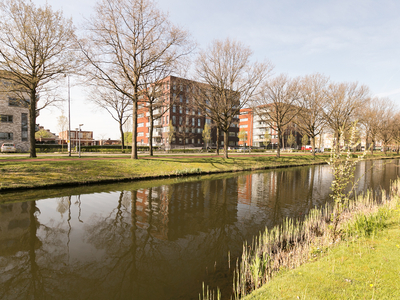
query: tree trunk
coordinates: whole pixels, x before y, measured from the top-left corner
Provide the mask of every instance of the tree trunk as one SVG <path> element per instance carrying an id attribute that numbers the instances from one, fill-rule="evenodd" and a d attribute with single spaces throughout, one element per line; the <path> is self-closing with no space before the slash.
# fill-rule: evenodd
<path id="1" fill-rule="evenodd" d="M 30 157 L 33 158 L 37 157 L 36 153 L 35 142 L 35 138 L 36 118 L 36 94 L 35 90 L 32 90 L 30 95 L 29 116 L 29 133 L 30 153 Z"/>
<path id="2" fill-rule="evenodd" d="M 310 138 L 312 139 L 312 155 L 315 160 L 315 154 L 316 156 L 315 149 L 315 136 Z"/>
<path id="3" fill-rule="evenodd" d="M 124 152 L 124 145 L 125 141 L 124 139 L 124 135 L 122 123 L 121 121 L 119 124 L 120 125 L 119 127 L 121 136 L 122 152 L 123 154 Z"/>
<path id="4" fill-rule="evenodd" d="M 228 159 L 228 131 L 224 131 L 224 158 L 227 159 Z"/>
<path id="5" fill-rule="evenodd" d="M 277 148 L 277 152 L 276 157 L 279 158 L 280 158 L 280 154 L 281 140 L 281 132 L 280 130 L 276 130 L 278 131 Z"/>
<path id="6" fill-rule="evenodd" d="M 138 109 L 137 99 L 133 104 L 133 113 L 132 120 L 133 118 L 132 135 L 132 146 L 131 159 L 138 159 L 137 150 L 137 107 Z"/>
<path id="7" fill-rule="evenodd" d="M 371 150 L 371 154 L 372 156 L 374 152 L 375 142 L 375 141 L 373 137 L 372 139 L 371 143 L 372 141 Z"/>
<path id="8" fill-rule="evenodd" d="M 220 136 L 219 127 L 216 127 L 217 132 L 216 133 L 216 147 L 217 155 L 219 155 L 219 140 Z"/>
<path id="9" fill-rule="evenodd" d="M 149 106 L 149 111 L 150 115 L 149 117 L 150 121 L 149 136 L 149 150 L 150 156 L 153 156 L 153 145 L 152 141 L 153 135 L 154 122 L 153 113 L 153 108 L 151 102 Z"/>

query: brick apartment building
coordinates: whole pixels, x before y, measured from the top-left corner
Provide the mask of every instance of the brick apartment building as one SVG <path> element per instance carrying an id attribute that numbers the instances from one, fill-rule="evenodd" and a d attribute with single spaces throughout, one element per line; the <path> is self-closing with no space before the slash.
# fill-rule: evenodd
<path id="1" fill-rule="evenodd" d="M 20 101 L 16 98 L 12 96 L 5 93 L 0 93 L 0 146 L 4 143 L 12 143 L 16 145 L 17 151 L 23 151 L 21 152 L 29 151 L 29 135 L 28 131 L 29 125 L 29 115 L 28 108 Z"/>
<path id="2" fill-rule="evenodd" d="M 278 143 L 278 134 L 275 128 L 269 126 L 260 116 L 255 113 L 253 109 L 249 108 L 244 108 L 240 110 L 239 123 L 239 130 L 247 132 L 247 137 L 246 141 L 239 141 L 239 145 L 243 146 L 246 142 L 246 146 L 263 147 L 265 146 L 265 134 L 267 131 L 270 137 L 270 141 L 267 147 L 270 148 L 276 148 Z M 286 143 L 289 136 L 291 133 L 295 138 L 297 145 L 301 145 L 301 135 L 298 131 L 295 124 L 291 123 L 285 130 L 283 134 L 284 144 L 286 148 Z"/>
<path id="3" fill-rule="evenodd" d="M 192 93 L 193 86 L 198 83 L 185 79 L 172 76 L 167 76 L 158 87 L 161 89 L 161 96 L 166 104 L 166 107 L 161 107 L 153 111 L 154 119 L 155 117 L 153 132 L 153 146 L 163 146 L 175 148 L 189 147 L 205 147 L 202 135 L 204 127 L 207 122 L 211 128 L 211 146 L 216 146 L 216 131 L 210 119 L 206 117 L 204 112 L 194 104 Z M 149 144 L 149 132 L 150 128 L 148 107 L 145 102 L 138 103 L 138 131 L 137 142 L 139 146 Z M 237 135 L 238 131 L 238 120 L 235 119 L 230 131 L 228 141 L 230 146 L 234 146 L 238 145 L 238 139 Z M 169 127 L 171 123 L 174 128 L 174 135 L 171 142 L 169 140 Z M 223 136 L 221 133 L 220 140 L 220 145 L 223 146 Z"/>

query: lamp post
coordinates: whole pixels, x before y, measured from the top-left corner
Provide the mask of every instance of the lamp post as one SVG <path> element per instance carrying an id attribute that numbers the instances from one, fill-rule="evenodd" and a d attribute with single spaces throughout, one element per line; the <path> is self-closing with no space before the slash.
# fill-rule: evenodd
<path id="1" fill-rule="evenodd" d="M 79 144 L 79 159 L 81 156 L 81 141 L 80 143 L 81 133 L 80 135 L 81 131 L 81 126 L 85 125 L 83 124 L 79 124 L 79 130 L 78 134 Z"/>
<path id="2" fill-rule="evenodd" d="M 68 135 L 67 139 L 68 149 L 68 156 L 71 156 L 71 122 L 70 105 L 70 76 L 65 74 L 64 76 L 67 76 L 68 80 Z"/>

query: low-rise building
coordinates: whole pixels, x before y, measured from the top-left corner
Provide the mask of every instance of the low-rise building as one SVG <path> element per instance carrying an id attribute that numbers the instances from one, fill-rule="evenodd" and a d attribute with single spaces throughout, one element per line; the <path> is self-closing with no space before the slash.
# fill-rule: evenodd
<path id="1" fill-rule="evenodd" d="M 17 151 L 23 151 L 21 152 L 29 151 L 29 114 L 27 106 L 15 97 L 5 92 L 0 93 L 0 145 L 4 143 L 12 143 L 16 145 Z"/>
<path id="2" fill-rule="evenodd" d="M 81 146 L 91 146 L 95 145 L 95 141 L 93 138 L 93 131 L 87 131 L 71 130 L 71 147 L 73 147 L 77 146 L 80 142 Z M 59 133 L 59 143 L 62 144 L 67 144 L 68 142 L 68 130 L 64 131 Z"/>

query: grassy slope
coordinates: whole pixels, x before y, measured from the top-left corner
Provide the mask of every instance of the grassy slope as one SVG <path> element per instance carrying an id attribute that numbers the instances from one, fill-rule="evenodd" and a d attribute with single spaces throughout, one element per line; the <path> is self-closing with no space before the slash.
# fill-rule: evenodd
<path id="1" fill-rule="evenodd" d="M 331 249 L 316 261 L 308 263 L 296 269 L 283 272 L 267 284 L 248 296 L 244 300 L 287 299 L 400 299 L 400 210 L 398 209 L 388 222 L 388 228 L 374 237 L 364 238 L 351 242 L 344 242 L 338 246 Z"/>
<path id="2" fill-rule="evenodd" d="M 169 176 L 189 174 L 204 174 L 217 172 L 221 172 L 259 169 L 271 167 L 304 165 L 318 163 L 324 163 L 327 159 L 329 155 L 318 156 L 314 161 L 311 156 L 288 156 L 277 159 L 271 156 L 260 156 L 250 157 L 242 156 L 232 157 L 225 161 L 222 157 L 192 157 L 188 156 L 184 157 L 178 156 L 158 157 L 151 159 L 146 159 L 132 160 L 127 158 L 123 159 L 80 160 L 77 158 L 69 160 L 44 161 L 31 161 L 28 159 L 21 161 L 8 161 L 0 160 L 0 190 L 4 190 L 12 188 L 20 188 L 43 187 L 58 184 L 99 182 L 107 180 L 118 180 L 144 178 L 148 178 L 160 176 Z"/>

